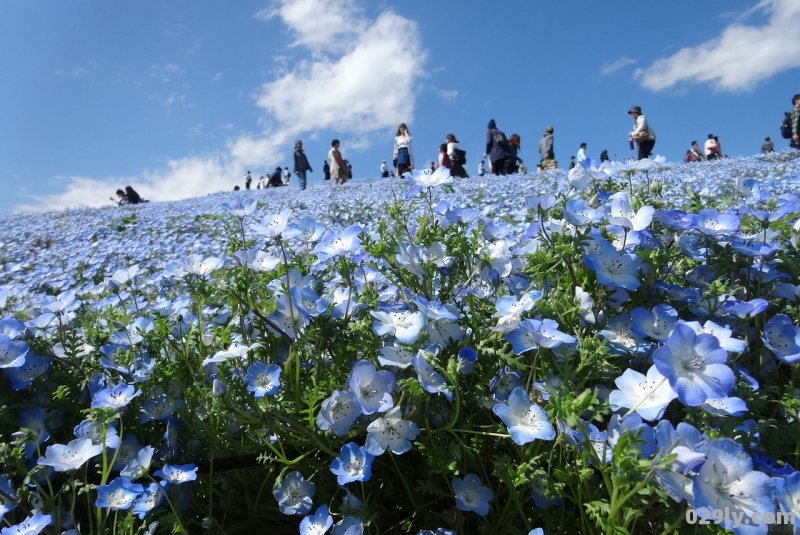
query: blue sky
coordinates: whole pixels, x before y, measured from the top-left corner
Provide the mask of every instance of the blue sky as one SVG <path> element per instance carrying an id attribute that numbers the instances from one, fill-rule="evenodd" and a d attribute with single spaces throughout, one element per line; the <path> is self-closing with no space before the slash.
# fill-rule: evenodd
<path id="1" fill-rule="evenodd" d="M 518 133 L 522 139 L 521 157 L 533 167 L 538 160 L 535 147 L 547 124 L 555 127 L 555 155 L 563 169 L 582 141 L 588 143 L 590 157 L 605 149 L 620 159 L 633 155 L 627 148 L 630 105 L 641 105 L 658 136 L 655 152 L 678 161 L 693 140 L 702 141 L 710 132 L 719 136 L 726 155 L 754 155 L 767 134 L 783 149 L 778 126 L 793 94 L 800 92 L 800 3 L 796 0 L 731 0 L 703 10 L 693 1 L 539 2 L 500 0 L 489 2 L 298 0 L 217 2 L 208 0 L 110 2 L 26 0 L 0 4 L 0 187 L 0 212 L 104 205 L 117 187 L 130 184 L 151 200 L 177 199 L 232 189 L 248 168 L 256 175 L 289 163 L 294 139 L 303 139 L 317 181 L 332 138 L 337 137 L 358 178 L 376 177 L 381 159 L 391 160 L 392 141 L 398 122 L 408 122 L 418 163 L 433 160 L 446 133 L 454 132 L 467 152 L 468 169 L 474 173 L 484 147 L 486 123 L 493 118 L 506 134 Z"/>

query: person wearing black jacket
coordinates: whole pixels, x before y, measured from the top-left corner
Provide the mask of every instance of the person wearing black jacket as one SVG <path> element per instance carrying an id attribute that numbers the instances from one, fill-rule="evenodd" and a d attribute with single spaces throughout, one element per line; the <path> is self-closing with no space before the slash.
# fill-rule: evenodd
<path id="1" fill-rule="evenodd" d="M 508 155 L 508 142 L 505 134 L 497 129 L 495 121 L 493 119 L 489 121 L 486 140 L 486 150 L 483 156 L 489 158 L 491 165 L 492 173 L 500 175 L 506 174 L 505 165 L 506 159 Z"/>
<path id="2" fill-rule="evenodd" d="M 306 156 L 303 151 L 302 145 L 302 141 L 298 140 L 295 142 L 294 161 L 294 174 L 298 176 L 300 183 L 301 190 L 305 190 L 307 183 L 306 172 L 314 172 L 310 165 Z"/>
<path id="3" fill-rule="evenodd" d="M 143 201 L 138 193 L 129 185 L 125 188 L 128 204 L 139 204 Z"/>
<path id="4" fill-rule="evenodd" d="M 270 188 L 279 187 L 283 186 L 282 177 L 282 171 L 280 167 L 277 167 L 274 172 L 270 175 L 267 187 Z"/>

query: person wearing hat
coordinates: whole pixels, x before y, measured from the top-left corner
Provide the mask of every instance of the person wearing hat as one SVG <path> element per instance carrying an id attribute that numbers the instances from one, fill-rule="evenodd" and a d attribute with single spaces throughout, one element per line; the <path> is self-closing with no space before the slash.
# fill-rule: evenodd
<path id="1" fill-rule="evenodd" d="M 306 156 L 303 151 L 302 145 L 302 141 L 298 140 L 295 142 L 294 161 L 294 174 L 298 176 L 300 184 L 301 190 L 306 190 L 307 181 L 306 172 L 314 172 L 310 165 Z"/>
<path id="2" fill-rule="evenodd" d="M 774 152 L 774 144 L 771 140 L 769 136 L 765 138 L 765 142 L 762 144 L 761 151 L 763 154 L 767 154 L 773 152 Z"/>
<path id="3" fill-rule="evenodd" d="M 381 173 L 381 177 L 386 179 L 389 175 L 388 166 L 387 168 L 386 160 L 382 160 L 382 163 L 380 167 Z"/>
<path id="4" fill-rule="evenodd" d="M 654 131 L 648 122 L 646 116 L 642 114 L 641 106 L 634 106 L 627 112 L 635 121 L 633 130 L 629 134 L 629 139 L 636 142 L 638 146 L 638 159 L 640 160 L 649 157 L 652 153 L 656 140 L 656 136 Z"/>

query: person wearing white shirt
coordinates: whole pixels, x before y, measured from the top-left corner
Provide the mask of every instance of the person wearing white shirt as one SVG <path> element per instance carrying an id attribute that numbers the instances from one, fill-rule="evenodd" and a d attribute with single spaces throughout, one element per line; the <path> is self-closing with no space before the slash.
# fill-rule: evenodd
<path id="1" fill-rule="evenodd" d="M 388 168 L 385 160 L 383 160 L 381 166 L 380 165 L 381 177 L 385 178 L 389 176 Z"/>
<path id="2" fill-rule="evenodd" d="M 401 123 L 398 128 L 394 145 L 393 159 L 397 161 L 398 176 L 403 177 L 403 174 L 412 170 L 414 166 L 413 152 L 411 147 L 412 137 L 409 132 L 405 123 Z"/>
<path id="3" fill-rule="evenodd" d="M 446 135 L 447 153 L 451 163 L 451 176 L 458 178 L 465 178 L 469 176 L 464 167 L 465 160 L 464 162 L 459 156 L 459 154 L 466 155 L 460 149 L 459 143 L 454 134 L 450 134 Z"/>
<path id="4" fill-rule="evenodd" d="M 705 156 L 707 160 L 713 160 L 719 158 L 719 147 L 717 142 L 713 134 L 709 134 L 707 139 L 704 144 L 704 148 Z"/>
<path id="5" fill-rule="evenodd" d="M 576 161 L 577 164 L 580 165 L 580 163 L 587 159 L 586 152 L 587 144 L 585 143 L 581 143 L 580 146 L 579 150 L 577 154 Z"/>
<path id="6" fill-rule="evenodd" d="M 645 115 L 642 114 L 641 106 L 634 106 L 627 112 L 634 120 L 634 128 L 629 134 L 629 139 L 638 143 L 638 160 L 645 159 L 651 155 L 656 141 L 656 136 L 654 131 L 649 124 Z"/>

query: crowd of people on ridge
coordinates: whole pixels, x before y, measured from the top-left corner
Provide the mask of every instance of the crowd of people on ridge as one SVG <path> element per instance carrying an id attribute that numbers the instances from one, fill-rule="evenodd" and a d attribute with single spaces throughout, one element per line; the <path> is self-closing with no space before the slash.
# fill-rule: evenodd
<path id="1" fill-rule="evenodd" d="M 505 175 L 528 172 L 519 153 L 521 149 L 521 137 L 515 133 L 507 137 L 497 126 L 493 118 L 487 125 L 485 150 L 477 171 L 478 177 L 486 174 Z M 314 172 L 303 150 L 302 140 L 296 140 L 291 174 L 288 167 L 276 167 L 274 172 L 267 177 L 261 176 L 256 185 L 256 189 L 274 188 L 289 185 L 292 174 L 297 176 L 301 190 L 306 190 L 308 173 Z M 412 144 L 413 139 L 405 123 L 401 123 L 395 136 L 392 163 L 396 171 L 389 170 L 385 159 L 380 166 L 380 177 L 401 177 L 415 168 Z M 657 135 L 639 106 L 632 106 L 628 112 L 634 122 L 632 130 L 628 134 L 630 150 L 637 149 L 637 158 L 641 160 L 652 155 Z M 463 178 L 470 176 L 466 170 L 466 152 L 460 148 L 459 141 L 451 132 L 439 147 L 438 161 L 430 164 L 431 171 L 443 166 L 449 169 L 452 177 Z M 352 165 L 340 153 L 340 140 L 334 139 L 323 166 L 323 180 L 333 180 L 335 185 L 342 185 L 353 177 Z M 709 134 L 702 149 L 695 140 L 684 156 L 684 162 L 695 162 L 725 158 L 718 136 Z M 786 113 L 781 129 L 782 137 L 790 140 L 790 147 L 800 151 L 800 93 L 792 97 L 792 110 Z M 536 171 L 558 169 L 554 148 L 554 127 L 548 125 L 537 147 L 541 158 Z M 110 199 L 119 205 L 145 202 L 130 185 L 124 190 L 117 190 L 117 198 Z M 569 169 L 581 164 L 587 157 L 587 144 L 582 142 L 576 156 L 571 156 Z M 770 137 L 766 137 L 760 152 L 767 154 L 774 151 L 774 144 Z M 248 170 L 244 177 L 245 189 L 250 190 L 253 178 Z M 602 150 L 600 161 L 609 160 L 607 151 Z M 237 184 L 234 189 L 241 190 Z"/>

